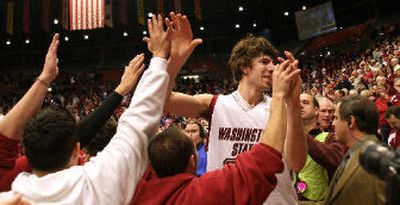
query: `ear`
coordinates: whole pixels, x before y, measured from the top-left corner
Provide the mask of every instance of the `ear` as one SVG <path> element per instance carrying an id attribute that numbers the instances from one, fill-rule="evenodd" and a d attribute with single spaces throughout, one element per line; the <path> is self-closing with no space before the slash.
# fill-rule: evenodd
<path id="1" fill-rule="evenodd" d="M 354 116 L 350 116 L 349 121 L 348 119 L 348 124 L 350 129 L 356 128 L 357 126 L 356 120 Z"/>
<path id="2" fill-rule="evenodd" d="M 194 173 L 195 175 L 197 167 L 197 162 L 195 154 L 192 154 L 190 157 L 189 162 L 186 169 L 186 172 L 190 173 Z"/>
<path id="3" fill-rule="evenodd" d="M 317 107 L 315 107 L 315 114 L 318 118 L 319 112 L 319 108 Z"/>
<path id="4" fill-rule="evenodd" d="M 241 66 L 240 69 L 244 75 L 248 74 L 249 72 L 250 67 L 246 66 Z"/>

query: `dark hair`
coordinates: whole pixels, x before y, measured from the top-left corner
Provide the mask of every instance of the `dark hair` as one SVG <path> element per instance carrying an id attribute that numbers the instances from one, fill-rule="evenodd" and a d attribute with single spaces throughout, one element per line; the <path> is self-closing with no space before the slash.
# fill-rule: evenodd
<path id="1" fill-rule="evenodd" d="M 155 136 L 153 140 L 151 140 L 148 149 L 149 158 L 152 166 L 159 178 L 163 177 L 172 176 L 176 174 L 185 172 L 189 162 L 191 155 L 195 153 L 194 145 L 192 141 L 181 129 L 176 126 L 171 126 Z"/>
<path id="2" fill-rule="evenodd" d="M 342 120 L 350 121 L 350 117 L 352 116 L 355 118 L 357 126 L 359 130 L 368 134 L 376 134 L 378 125 L 378 112 L 376 107 L 374 103 L 367 98 L 359 95 L 353 95 L 347 96 L 341 101 L 339 108 L 339 113 Z"/>
<path id="3" fill-rule="evenodd" d="M 315 96 L 310 93 L 306 92 L 301 93 L 304 94 L 306 94 L 312 97 L 312 100 L 313 106 L 319 108 L 319 103 Z"/>
<path id="4" fill-rule="evenodd" d="M 385 118 L 388 119 L 389 119 L 391 115 L 393 115 L 397 118 L 400 119 L 400 106 L 394 105 L 396 106 L 392 106 L 387 109 L 385 113 Z"/>
<path id="5" fill-rule="evenodd" d="M 186 123 L 186 127 L 188 124 L 196 124 L 199 128 L 199 132 L 200 132 L 199 134 L 201 138 L 207 137 L 206 136 L 206 132 L 204 126 L 197 120 L 192 119 L 191 121 L 190 119 L 190 121 Z"/>
<path id="6" fill-rule="evenodd" d="M 248 35 L 237 43 L 232 50 L 229 62 L 230 67 L 235 80 L 240 81 L 243 75 L 241 68 L 243 66 L 251 66 L 252 60 L 262 55 L 266 55 L 271 56 L 272 60 L 276 60 L 278 53 L 277 51 L 268 40 L 262 37 L 257 37 L 252 35 Z"/>
<path id="7" fill-rule="evenodd" d="M 106 123 L 99 131 L 90 141 L 88 145 L 85 148 L 91 157 L 92 156 L 96 156 L 98 152 L 102 151 L 107 145 L 110 141 L 116 132 L 117 123 L 115 119 L 112 117 Z"/>
<path id="8" fill-rule="evenodd" d="M 33 169 L 51 172 L 65 168 L 70 160 L 72 152 L 78 141 L 76 134 L 77 127 L 75 119 L 71 113 L 65 109 L 57 107 L 47 107 L 40 111 L 28 124 L 25 130 L 24 137 L 24 144 L 27 158 Z"/>

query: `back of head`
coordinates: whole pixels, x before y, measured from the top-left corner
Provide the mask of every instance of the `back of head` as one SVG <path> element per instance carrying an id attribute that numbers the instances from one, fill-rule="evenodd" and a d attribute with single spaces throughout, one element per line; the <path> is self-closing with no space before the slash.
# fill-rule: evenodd
<path id="1" fill-rule="evenodd" d="M 379 117 L 378 111 L 374 103 L 367 98 L 359 95 L 352 95 L 344 98 L 339 105 L 339 112 L 340 118 L 346 120 L 350 121 L 350 117 L 353 116 L 356 121 L 357 127 L 359 130 L 368 134 L 376 134 L 378 125 L 378 121 Z"/>
<path id="2" fill-rule="evenodd" d="M 24 137 L 24 142 L 26 155 L 33 169 L 48 172 L 56 171 L 66 167 L 71 157 L 72 152 L 78 141 L 76 134 L 76 130 L 77 128 L 75 119 L 71 113 L 65 109 L 53 107 L 49 107 L 40 111 L 28 124 L 25 130 Z"/>
<path id="3" fill-rule="evenodd" d="M 148 148 L 148 152 L 151 164 L 158 177 L 164 177 L 171 176 L 175 175 L 179 173 L 184 173 L 188 166 L 191 155 L 195 153 L 194 145 L 191 139 L 179 128 L 175 126 L 171 126 L 155 136 L 151 141 Z"/>
<path id="4" fill-rule="evenodd" d="M 250 66 L 253 59 L 258 57 L 262 55 L 266 55 L 271 57 L 274 61 L 278 55 L 277 51 L 268 40 L 262 37 L 258 37 L 250 35 L 240 40 L 232 50 L 229 62 L 229 64 L 235 80 L 240 81 L 242 77 L 242 72 L 240 68 L 243 66 Z"/>

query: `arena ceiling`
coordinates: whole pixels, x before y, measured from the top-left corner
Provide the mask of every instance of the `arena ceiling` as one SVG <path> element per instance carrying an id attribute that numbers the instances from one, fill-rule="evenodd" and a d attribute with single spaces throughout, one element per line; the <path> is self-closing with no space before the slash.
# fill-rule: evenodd
<path id="1" fill-rule="evenodd" d="M 103 58 L 120 61 L 125 61 L 130 58 L 129 53 L 144 49 L 144 44 L 141 40 L 143 36 L 143 31 L 147 29 L 137 23 L 137 15 L 135 9 L 136 0 L 129 0 L 129 25 L 123 25 L 114 18 L 114 27 L 87 31 L 66 31 L 58 24 L 53 23 L 54 19 L 60 19 L 60 1 L 50 1 L 51 8 L 49 21 L 50 31 L 46 32 L 41 29 L 41 0 L 30 0 L 30 33 L 22 32 L 22 8 L 23 0 L 15 0 L 14 27 L 14 34 L 10 35 L 6 33 L 6 22 L 7 0 L 0 0 L 0 68 L 11 67 L 17 67 L 40 64 L 44 52 L 53 32 L 59 32 L 62 36 L 61 54 L 66 61 L 83 64 L 96 61 L 97 66 Z M 181 9 L 184 14 L 188 15 L 191 21 L 195 36 L 203 38 L 205 43 L 195 51 L 197 55 L 216 55 L 228 53 L 234 42 L 248 33 L 254 33 L 268 36 L 275 44 L 279 44 L 298 39 L 295 17 L 293 12 L 301 10 L 305 5 L 306 9 L 327 1 L 322 0 L 201 0 L 202 10 L 202 21 L 195 17 L 193 0 L 181 0 Z M 399 0 L 332 0 L 337 26 L 343 28 L 360 23 L 372 18 L 393 13 L 399 10 L 400 6 Z M 156 0 L 144 0 L 144 6 L 145 14 L 157 12 Z M 174 0 L 164 0 L 164 11 L 174 10 Z M 88 35 L 90 39 L 84 39 L 84 35 Z M 114 8 L 113 13 L 120 12 Z M 68 41 L 65 41 L 64 37 L 68 37 Z"/>

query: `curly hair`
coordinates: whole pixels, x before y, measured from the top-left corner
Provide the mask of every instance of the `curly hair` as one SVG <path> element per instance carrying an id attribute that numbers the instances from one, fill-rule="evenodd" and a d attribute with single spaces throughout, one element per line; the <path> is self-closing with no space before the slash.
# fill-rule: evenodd
<path id="1" fill-rule="evenodd" d="M 256 58 L 262 55 L 266 55 L 271 57 L 274 60 L 278 57 L 278 52 L 266 38 L 249 35 L 237 42 L 232 51 L 230 56 L 229 65 L 235 81 L 241 81 L 243 74 L 240 67 L 247 66 L 251 66 L 252 61 Z"/>

